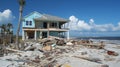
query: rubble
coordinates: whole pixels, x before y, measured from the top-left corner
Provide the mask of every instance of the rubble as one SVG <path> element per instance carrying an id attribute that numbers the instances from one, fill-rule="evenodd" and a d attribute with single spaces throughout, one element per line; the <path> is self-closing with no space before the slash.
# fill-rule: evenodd
<path id="1" fill-rule="evenodd" d="M 74 44 L 70 42 L 67 42 L 66 45 L 70 45 L 69 46 Z"/>
<path id="2" fill-rule="evenodd" d="M 88 61 L 91 61 L 91 62 L 101 63 L 101 60 L 99 58 L 96 58 L 95 57 L 94 58 L 89 56 L 85 56 L 84 54 L 82 54 L 83 56 L 72 56 L 76 58 L 80 58 L 80 59 L 83 59 Z M 87 54 L 86 54 L 87 55 Z"/>
<path id="3" fill-rule="evenodd" d="M 57 40 L 56 44 L 60 46 L 62 46 L 66 44 L 64 40 Z"/>
<path id="4" fill-rule="evenodd" d="M 43 47 L 43 51 L 52 51 L 52 46 L 48 45 Z"/>
<path id="5" fill-rule="evenodd" d="M 108 63 L 110 58 L 111 59 L 109 56 L 116 56 L 120 55 L 116 52 L 112 51 L 107 51 L 108 56 L 109 58 L 106 57 L 106 50 L 104 49 L 105 45 L 103 42 L 95 43 L 93 41 L 89 40 L 68 40 L 52 37 L 54 38 L 49 37 L 51 38 L 46 38 L 41 40 L 37 42 L 24 42 L 24 49 L 22 50 L 18 50 L 8 47 L 4 48 L 8 51 L 8 55 L 1 57 L 0 56 L 0 61 L 3 62 L 3 60 L 7 63 L 9 64 L 3 66 L 14 67 L 20 67 L 18 66 L 25 67 L 80 67 L 78 66 L 85 67 L 109 67 L 109 65 L 105 63 L 108 59 Z M 110 61 L 114 61 L 117 59 L 113 58 L 115 59 Z"/>
<path id="6" fill-rule="evenodd" d="M 108 49 L 107 54 L 109 55 L 116 56 L 120 55 L 119 54 L 113 51 L 109 51 Z"/>

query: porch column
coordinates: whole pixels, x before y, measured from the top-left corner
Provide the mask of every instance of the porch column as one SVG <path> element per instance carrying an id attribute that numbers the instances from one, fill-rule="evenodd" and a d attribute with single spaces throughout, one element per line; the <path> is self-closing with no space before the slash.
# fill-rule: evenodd
<path id="1" fill-rule="evenodd" d="M 69 40 L 69 31 L 67 31 L 67 40 Z"/>
<path id="2" fill-rule="evenodd" d="M 57 27 L 59 30 L 59 22 L 57 22 Z"/>
<path id="3" fill-rule="evenodd" d="M 28 33 L 27 32 L 23 32 L 25 33 L 25 39 L 29 40 L 28 39 Z"/>
<path id="4" fill-rule="evenodd" d="M 38 31 L 35 30 L 34 34 L 34 38 L 36 41 L 36 36 L 37 38 L 36 33 Z"/>
<path id="5" fill-rule="evenodd" d="M 40 39 L 42 39 L 42 31 L 40 31 L 40 35 L 39 33 L 40 36 Z"/>
<path id="6" fill-rule="evenodd" d="M 63 24 L 63 30 L 65 28 L 65 24 Z"/>
<path id="7" fill-rule="evenodd" d="M 49 36 L 49 25 L 50 25 L 48 21 L 47 26 L 48 29 L 47 34 L 47 39 Z"/>
<path id="8" fill-rule="evenodd" d="M 24 30 L 22 30 L 22 40 L 25 40 L 25 37 Z"/>
<path id="9" fill-rule="evenodd" d="M 49 29 L 47 32 L 47 39 L 49 36 Z"/>

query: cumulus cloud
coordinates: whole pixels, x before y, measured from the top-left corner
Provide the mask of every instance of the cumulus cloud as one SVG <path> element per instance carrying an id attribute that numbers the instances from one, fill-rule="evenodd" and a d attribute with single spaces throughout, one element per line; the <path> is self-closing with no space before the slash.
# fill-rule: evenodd
<path id="1" fill-rule="evenodd" d="M 79 30 L 90 30 L 91 28 L 91 26 L 84 21 L 83 20 L 79 20 L 77 26 Z"/>
<path id="2" fill-rule="evenodd" d="M 69 17 L 69 19 L 70 21 L 67 27 L 71 28 L 73 30 L 77 30 L 77 27 L 76 27 L 78 20 L 79 19 L 74 16 L 73 16 Z"/>
<path id="3" fill-rule="evenodd" d="M 100 24 L 95 24 L 94 19 L 90 19 L 88 23 L 83 20 L 80 20 L 74 16 L 70 16 L 69 18 L 70 22 L 69 22 L 68 26 L 70 29 L 71 30 L 85 31 L 120 31 L 120 21 L 117 26 L 115 26 L 112 24 L 106 24 L 98 25 Z"/>
<path id="4" fill-rule="evenodd" d="M 13 17 L 12 11 L 9 9 L 7 9 L 2 12 L 0 12 L 0 23 L 7 23 L 12 22 L 12 21 L 15 17 L 14 15 Z"/>
<path id="5" fill-rule="evenodd" d="M 112 29 L 114 31 L 116 31 L 120 30 L 120 23 L 119 21 L 118 26 L 115 27 L 114 25 Z"/>
<path id="6" fill-rule="evenodd" d="M 89 23 L 91 24 L 89 25 L 93 25 L 94 23 L 94 19 L 90 19 Z"/>

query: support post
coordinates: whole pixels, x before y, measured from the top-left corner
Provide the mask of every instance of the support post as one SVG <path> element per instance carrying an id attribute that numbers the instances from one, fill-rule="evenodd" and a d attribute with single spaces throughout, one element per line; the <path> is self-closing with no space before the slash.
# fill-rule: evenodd
<path id="1" fill-rule="evenodd" d="M 24 30 L 22 30 L 22 40 L 25 40 L 25 37 Z"/>
<path id="2" fill-rule="evenodd" d="M 40 31 L 40 39 L 42 39 L 42 31 Z"/>
<path id="3" fill-rule="evenodd" d="M 57 22 L 57 27 L 59 30 L 59 22 Z"/>
<path id="4" fill-rule="evenodd" d="M 63 24 L 63 29 L 65 29 L 65 24 Z"/>
<path id="5" fill-rule="evenodd" d="M 69 30 L 67 33 L 67 40 L 69 40 Z"/>
<path id="6" fill-rule="evenodd" d="M 49 29 L 47 33 L 47 38 L 49 38 Z"/>
<path id="7" fill-rule="evenodd" d="M 36 41 L 36 31 L 35 29 L 34 38 Z"/>
<path id="8" fill-rule="evenodd" d="M 48 28 L 47 35 L 47 39 L 49 36 L 49 21 L 47 24 L 47 30 Z"/>

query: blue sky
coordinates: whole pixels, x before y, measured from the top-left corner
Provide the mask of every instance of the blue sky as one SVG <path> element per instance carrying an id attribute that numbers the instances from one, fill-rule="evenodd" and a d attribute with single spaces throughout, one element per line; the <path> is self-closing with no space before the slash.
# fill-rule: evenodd
<path id="1" fill-rule="evenodd" d="M 73 36 L 77 34 L 79 35 L 77 36 L 85 36 L 82 34 L 93 36 L 98 36 L 96 35 L 105 36 L 120 36 L 120 6 L 120 0 L 26 0 L 26 4 L 24 8 L 23 15 L 24 16 L 34 11 L 39 11 L 37 12 L 48 14 L 57 16 L 65 18 L 70 20 L 70 28 L 72 31 L 70 32 L 72 35 Z M 1 0 L 0 5 L 0 24 L 10 22 L 12 22 L 14 26 L 14 32 L 16 32 L 17 25 L 18 21 L 19 11 L 19 7 L 18 0 Z M 85 33 L 88 32 L 87 34 Z M 74 33 L 73 31 L 74 29 Z M 106 33 L 103 33 L 104 32 Z M 109 32 L 111 33 L 108 33 Z"/>

